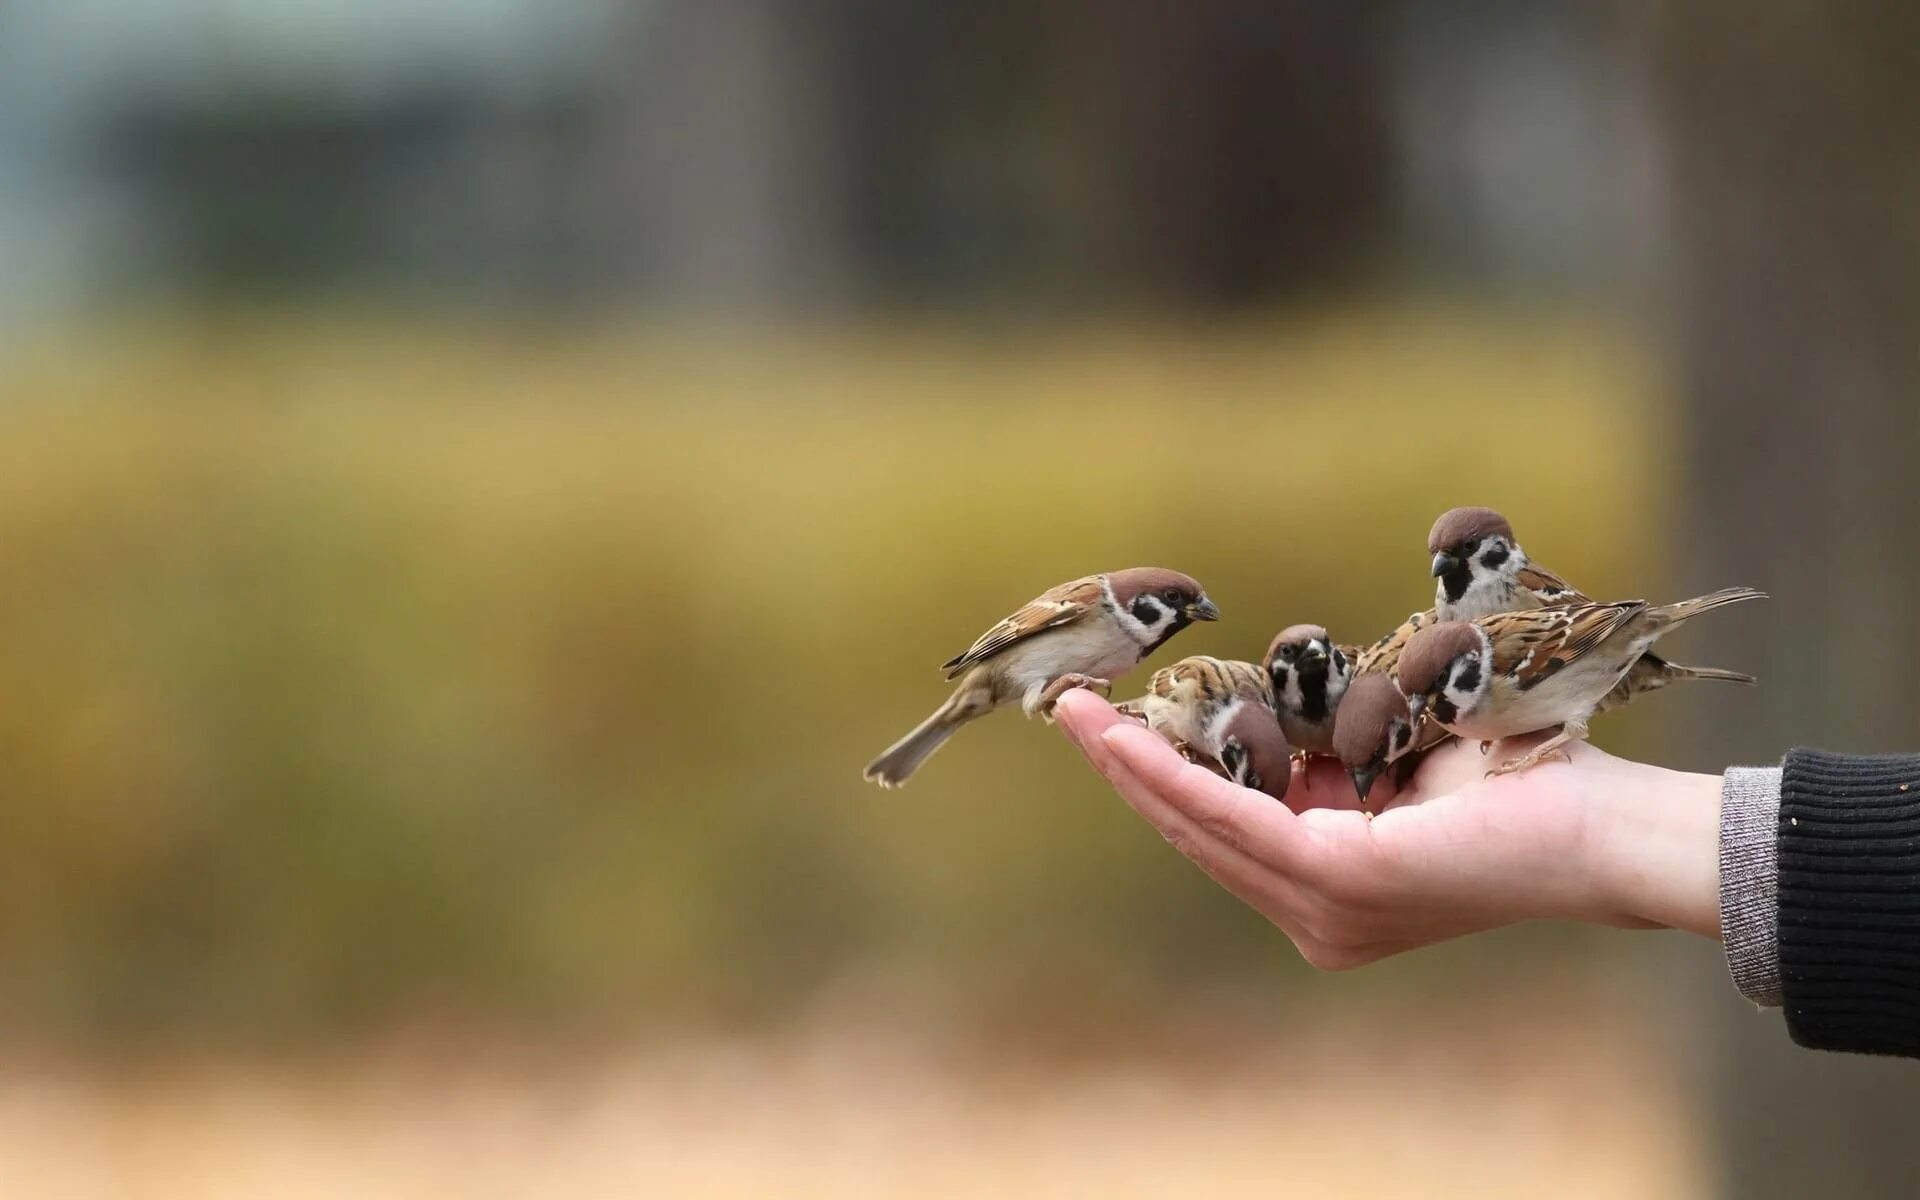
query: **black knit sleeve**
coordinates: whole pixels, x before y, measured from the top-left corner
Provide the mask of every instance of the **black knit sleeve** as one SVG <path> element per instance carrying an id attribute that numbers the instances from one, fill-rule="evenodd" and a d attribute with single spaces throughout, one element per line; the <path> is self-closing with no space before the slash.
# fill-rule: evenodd
<path id="1" fill-rule="evenodd" d="M 1792 1038 L 1801 1045 L 1819 1049 L 1920 1056 L 1920 756 L 1863 757 L 1796 749 L 1783 762 L 1778 838 L 1778 931 L 1783 1009 Z"/>

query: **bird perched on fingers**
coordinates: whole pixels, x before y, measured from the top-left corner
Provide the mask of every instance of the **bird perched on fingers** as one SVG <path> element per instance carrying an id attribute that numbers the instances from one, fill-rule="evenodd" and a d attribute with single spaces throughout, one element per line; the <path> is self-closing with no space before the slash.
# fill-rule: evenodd
<path id="1" fill-rule="evenodd" d="M 1428 545 L 1436 588 L 1434 616 L 1438 621 L 1467 621 L 1504 612 L 1595 603 L 1556 574 L 1532 561 L 1518 544 L 1508 519 L 1489 507 L 1461 507 L 1442 514 L 1431 529 Z M 1595 711 L 1608 711 L 1676 681 L 1714 680 L 1750 684 L 1757 682 L 1752 675 L 1717 668 L 1684 666 L 1647 653 L 1638 660 Z"/>
<path id="2" fill-rule="evenodd" d="M 1399 685 L 1416 720 L 1423 714 L 1447 731 L 1488 744 L 1502 738 L 1555 728 L 1559 731 L 1527 755 L 1501 763 L 1490 774 L 1524 770 L 1586 735 L 1588 720 L 1652 643 L 1685 621 L 1711 610 L 1765 595 L 1750 588 L 1735 587 L 1672 604 L 1653 606 L 1643 601 L 1577 605 L 1501 613 L 1467 622 L 1439 622 L 1412 635 L 1399 659 Z"/>
<path id="3" fill-rule="evenodd" d="M 1288 790 L 1291 773 L 1290 748 L 1273 709 L 1273 695 L 1267 673 L 1259 664 L 1194 655 L 1156 671 L 1144 695 L 1118 707 L 1124 713 L 1138 717 L 1191 760 L 1217 766 L 1222 774 L 1235 782 L 1281 800 Z"/>
<path id="4" fill-rule="evenodd" d="M 926 759 L 965 724 L 1009 704 L 1018 703 L 1028 716 L 1050 717 L 1054 703 L 1070 687 L 1089 687 L 1107 693 L 1113 681 L 1193 621 L 1216 621 L 1221 613 L 1196 580 L 1173 570 L 1142 567 L 1083 577 L 1050 589 L 989 629 L 964 652 L 943 664 L 947 680 L 959 680 L 952 694 L 934 713 L 865 768 L 863 778 L 888 788 L 903 785 Z"/>
<path id="5" fill-rule="evenodd" d="M 1335 716 L 1352 679 L 1353 665 L 1348 649 L 1333 643 L 1325 627 L 1301 623 L 1282 630 L 1272 641 L 1262 663 L 1269 677 L 1280 727 L 1297 755 L 1332 755 Z"/>
<path id="6" fill-rule="evenodd" d="M 1339 709 L 1333 736 L 1333 751 L 1347 770 L 1363 807 L 1367 805 L 1371 790 L 1380 775 L 1394 764 L 1415 765 L 1420 752 L 1451 736 L 1430 722 L 1418 722 L 1405 698 L 1385 674 L 1371 674 L 1355 679 Z M 1404 775 L 1396 779 L 1404 784 Z"/>

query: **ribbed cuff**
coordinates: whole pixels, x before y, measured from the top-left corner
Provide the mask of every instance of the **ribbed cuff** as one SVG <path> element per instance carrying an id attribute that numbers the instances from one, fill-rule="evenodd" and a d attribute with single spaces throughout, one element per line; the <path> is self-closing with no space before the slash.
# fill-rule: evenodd
<path id="1" fill-rule="evenodd" d="M 1781 1003 L 1777 894 L 1777 838 L 1782 770 L 1778 768 L 1732 767 L 1723 776 L 1719 829 L 1719 891 L 1721 927 L 1728 970 L 1741 993 L 1756 1004 L 1777 1008 Z"/>
<path id="2" fill-rule="evenodd" d="M 1794 1041 L 1812 1048 L 1872 1053 L 1920 1054 L 1920 756 L 1863 757 L 1796 749 L 1784 760 L 1778 833 L 1779 954 L 1785 1018 Z"/>

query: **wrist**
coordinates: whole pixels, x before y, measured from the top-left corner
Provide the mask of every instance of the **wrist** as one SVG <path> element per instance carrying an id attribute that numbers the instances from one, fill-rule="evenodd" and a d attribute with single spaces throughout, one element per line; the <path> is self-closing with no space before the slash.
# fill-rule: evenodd
<path id="1" fill-rule="evenodd" d="M 1628 769 L 1617 778 L 1603 779 L 1588 800 L 1588 839 L 1601 921 L 1622 925 L 1652 925 L 1683 930 L 1717 940 L 1721 937 L 1718 860 L 1720 777 L 1669 770 L 1642 764 L 1620 763 Z"/>

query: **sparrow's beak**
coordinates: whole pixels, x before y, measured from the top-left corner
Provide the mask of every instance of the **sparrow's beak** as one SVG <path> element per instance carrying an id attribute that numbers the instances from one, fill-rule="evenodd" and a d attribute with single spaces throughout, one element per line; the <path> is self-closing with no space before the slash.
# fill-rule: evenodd
<path id="1" fill-rule="evenodd" d="M 1349 768 L 1349 774 L 1357 794 L 1363 805 L 1367 802 L 1371 788 L 1383 769 L 1383 764 L 1377 762 L 1368 765 Z"/>
<path id="2" fill-rule="evenodd" d="M 1428 698 L 1424 693 L 1407 698 L 1411 724 L 1417 729 L 1428 703 Z"/>
<path id="3" fill-rule="evenodd" d="M 1186 606 L 1185 613 L 1190 619 L 1206 621 L 1217 621 L 1221 615 L 1220 610 L 1210 599 L 1203 595 L 1195 602 Z"/>
<path id="4" fill-rule="evenodd" d="M 1301 657 L 1302 662 L 1313 662 L 1324 661 L 1327 657 L 1327 651 L 1316 641 L 1309 641 L 1302 650 Z"/>
<path id="5" fill-rule="evenodd" d="M 1439 577 L 1458 567 L 1461 561 L 1458 557 L 1445 550 L 1434 554 L 1431 565 L 1431 573 L 1433 577 Z"/>

